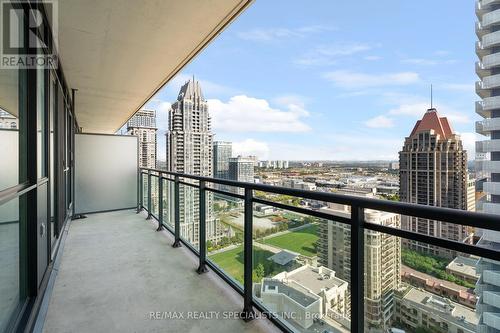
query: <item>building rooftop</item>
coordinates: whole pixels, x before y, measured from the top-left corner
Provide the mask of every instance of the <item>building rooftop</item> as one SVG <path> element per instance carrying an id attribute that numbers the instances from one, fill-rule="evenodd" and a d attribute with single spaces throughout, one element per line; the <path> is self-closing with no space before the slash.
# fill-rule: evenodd
<path id="1" fill-rule="evenodd" d="M 308 265 L 304 265 L 290 272 L 283 272 L 277 275 L 275 278 L 279 277 L 289 281 L 292 280 L 311 291 L 315 294 L 319 294 L 322 290 L 329 290 L 333 288 L 343 287 L 347 287 L 347 282 L 334 276 L 335 272 L 325 267 L 313 267 Z"/>
<path id="2" fill-rule="evenodd" d="M 279 252 L 268 258 L 268 260 L 270 260 L 278 264 L 283 266 L 286 265 L 296 259 L 299 255 L 300 254 L 291 251 L 285 250 L 283 250 Z"/>
<path id="3" fill-rule="evenodd" d="M 307 307 L 318 301 L 320 297 L 308 291 L 307 289 L 303 288 L 299 285 L 292 283 L 291 284 L 283 282 L 279 280 L 266 278 L 262 280 L 263 292 L 266 293 L 270 293 L 271 292 L 280 294 L 285 295 L 296 302 L 305 307 Z"/>
<path id="4" fill-rule="evenodd" d="M 448 299 L 441 297 L 420 289 L 410 287 L 402 298 L 416 304 L 421 308 L 439 315 L 444 319 L 454 322 L 456 324 L 469 328 L 473 325 L 477 325 L 479 320 L 474 310 L 469 309 L 465 306 L 453 302 Z"/>
<path id="5" fill-rule="evenodd" d="M 446 139 L 450 138 L 453 134 L 451 127 L 446 117 L 439 117 L 436 109 L 432 108 L 428 109 L 421 120 L 417 121 L 410 135 L 410 137 L 418 133 L 431 130 L 440 135 L 441 139 Z"/>
<path id="6" fill-rule="evenodd" d="M 471 276 L 473 276 L 479 278 L 479 275 L 476 271 L 476 267 L 478 259 L 476 258 L 469 258 L 461 256 L 458 256 L 451 262 L 447 265 L 446 269 L 466 275 Z"/>

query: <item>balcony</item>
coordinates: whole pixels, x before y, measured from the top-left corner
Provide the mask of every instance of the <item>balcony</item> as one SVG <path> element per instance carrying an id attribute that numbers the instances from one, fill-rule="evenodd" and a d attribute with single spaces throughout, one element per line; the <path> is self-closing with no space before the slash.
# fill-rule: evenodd
<path id="1" fill-rule="evenodd" d="M 483 303 L 487 304 L 496 308 L 500 309 L 500 292 L 485 291 L 483 294 L 482 299 Z"/>
<path id="2" fill-rule="evenodd" d="M 482 65 L 481 67 L 485 69 L 490 69 L 492 68 L 500 65 L 500 53 L 496 53 L 488 55 L 487 55 L 482 58 Z"/>
<path id="3" fill-rule="evenodd" d="M 196 272 L 197 258 L 186 248 L 176 249 L 171 246 L 172 236 L 166 232 L 155 232 L 156 224 L 145 222 L 143 214 L 137 214 L 134 209 L 113 212 L 90 214 L 87 219 L 73 221 L 67 228 L 67 234 L 43 327 L 45 332 L 69 332 L 78 327 L 78 332 L 157 332 L 161 331 L 178 332 L 188 332 L 202 329 L 208 332 L 279 332 L 268 322 L 259 319 L 247 323 L 236 318 L 229 320 L 204 320 L 175 318 L 175 313 L 185 316 L 212 312 L 213 313 L 238 315 L 241 309 L 238 293 L 225 287 L 224 282 L 214 273 L 200 275 Z"/>
<path id="4" fill-rule="evenodd" d="M 476 152 L 480 153 L 484 153 L 495 152 L 500 151 L 500 139 L 495 139 L 493 140 L 477 141 L 476 144 Z"/>
<path id="5" fill-rule="evenodd" d="M 485 182 L 483 188 L 483 189 L 486 193 L 496 195 L 500 195 L 500 183 L 498 182 Z"/>
<path id="6" fill-rule="evenodd" d="M 494 285 L 500 287 L 500 273 L 499 271 L 485 270 L 483 273 L 483 279 L 482 277 L 483 282 L 489 284 Z"/>
<path id="7" fill-rule="evenodd" d="M 484 35 L 483 36 L 481 40 L 482 40 L 482 47 L 485 48 L 489 48 L 497 45 L 500 44 L 500 31 L 496 31 L 494 32 L 488 33 Z"/>
<path id="8" fill-rule="evenodd" d="M 500 314 L 496 313 L 485 312 L 482 316 L 482 322 L 484 323 L 491 328 L 493 328 L 497 330 L 500 330 Z"/>
<path id="9" fill-rule="evenodd" d="M 497 10 L 492 11 L 487 13 L 482 16 L 482 20 L 481 22 L 484 27 L 487 27 L 492 25 L 497 24 L 500 22 L 500 10 L 497 9 Z"/>
<path id="10" fill-rule="evenodd" d="M 500 118 L 489 118 L 491 119 L 486 119 L 481 121 L 477 121 L 476 124 L 476 132 L 479 134 L 486 135 L 490 135 L 491 131 L 495 131 L 500 130 Z"/>

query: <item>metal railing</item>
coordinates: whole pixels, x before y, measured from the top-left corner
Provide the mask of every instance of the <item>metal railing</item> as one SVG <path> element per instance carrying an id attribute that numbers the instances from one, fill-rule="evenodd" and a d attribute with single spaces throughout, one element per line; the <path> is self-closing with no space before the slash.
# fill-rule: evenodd
<path id="1" fill-rule="evenodd" d="M 233 288 L 243 296 L 244 303 L 241 318 L 248 321 L 255 317 L 254 308 L 261 312 L 265 312 L 268 318 L 283 331 L 291 332 L 290 328 L 279 318 L 267 312 L 264 306 L 254 298 L 252 293 L 253 247 L 253 203 L 259 203 L 318 218 L 346 224 L 351 228 L 350 250 L 351 262 L 350 283 L 351 307 L 351 332 L 364 332 L 364 231 L 370 230 L 462 253 L 473 255 L 494 260 L 500 260 L 500 251 L 493 249 L 417 233 L 366 221 L 364 211 L 368 209 L 445 222 L 500 232 L 500 219 L 498 215 L 479 213 L 462 210 L 422 205 L 331 193 L 309 191 L 261 184 L 240 182 L 236 181 L 184 174 L 157 169 L 140 168 L 138 177 L 139 189 L 138 212 L 143 208 L 147 210 L 149 219 L 155 217 L 158 221 L 158 230 L 165 228 L 175 236 L 173 247 L 179 247 L 183 244 L 199 257 L 198 273 L 206 272 L 208 266 Z M 206 195 L 207 191 L 239 199 L 244 201 L 244 235 L 243 239 L 244 277 L 243 288 L 233 279 L 206 258 Z M 179 195 L 181 184 L 199 189 L 199 251 L 180 236 L 180 218 Z M 344 217 L 255 197 L 253 191 L 258 191 L 351 206 L 351 218 Z M 163 222 L 163 197 L 164 191 L 163 180 L 174 183 L 174 228 Z M 158 217 L 152 214 L 151 177 L 158 177 L 159 208 Z M 209 184 L 216 184 L 245 189 L 243 195 L 210 187 Z M 147 194 L 147 201 L 145 204 L 143 189 L 145 176 L 148 181 Z"/>

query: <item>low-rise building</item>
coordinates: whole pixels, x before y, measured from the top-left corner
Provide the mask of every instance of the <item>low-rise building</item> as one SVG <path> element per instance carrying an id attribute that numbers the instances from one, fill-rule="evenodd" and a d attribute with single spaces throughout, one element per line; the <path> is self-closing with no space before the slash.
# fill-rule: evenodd
<path id="1" fill-rule="evenodd" d="M 402 327 L 411 332 L 415 332 L 417 328 L 422 327 L 434 332 L 451 333 L 474 333 L 479 320 L 475 312 L 469 308 L 442 297 L 438 296 L 426 291 L 412 287 L 408 287 L 396 293 L 395 298 L 395 302 L 396 308 L 394 318 L 397 325 Z"/>
<path id="2" fill-rule="evenodd" d="M 344 318 L 347 323 L 346 312 L 346 302 L 348 295 L 348 283 L 341 279 L 335 277 L 335 272 L 325 267 L 313 267 L 308 265 L 304 265 L 290 272 L 282 272 L 271 278 L 264 278 L 260 284 L 256 284 L 257 291 L 257 295 L 270 311 L 293 321 L 305 329 L 311 327 L 316 319 L 322 318 L 325 316 L 333 317 L 338 321 L 339 318 Z"/>
<path id="3" fill-rule="evenodd" d="M 477 272 L 476 269 L 478 258 L 472 258 L 468 257 L 458 256 L 453 261 L 448 264 L 446 268 L 446 272 L 458 278 L 466 281 L 470 283 L 475 284 L 480 276 Z"/>

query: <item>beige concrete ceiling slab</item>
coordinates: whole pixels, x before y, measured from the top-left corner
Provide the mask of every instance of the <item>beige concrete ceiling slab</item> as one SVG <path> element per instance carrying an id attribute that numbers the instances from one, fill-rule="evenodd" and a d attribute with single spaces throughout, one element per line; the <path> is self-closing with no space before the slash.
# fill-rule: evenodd
<path id="1" fill-rule="evenodd" d="M 70 88 L 78 89 L 75 107 L 78 124 L 85 132 L 114 133 L 160 88 L 166 83 L 250 4 L 252 0 L 65 0 L 58 2 L 59 18 L 59 38 L 58 46 L 63 70 Z"/>

